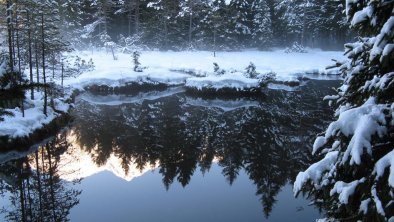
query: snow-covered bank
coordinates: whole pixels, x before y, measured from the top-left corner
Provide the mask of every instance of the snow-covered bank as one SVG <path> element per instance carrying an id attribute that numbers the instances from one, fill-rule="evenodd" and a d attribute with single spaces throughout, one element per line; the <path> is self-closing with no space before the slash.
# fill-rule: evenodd
<path id="1" fill-rule="evenodd" d="M 260 79 L 256 78 L 250 78 L 246 77 L 243 73 L 237 72 L 235 73 L 228 73 L 218 76 L 214 75 L 210 75 L 205 77 L 192 77 L 187 79 L 185 85 L 186 88 L 198 91 L 207 91 L 218 92 L 227 90 L 236 89 L 236 91 L 245 92 L 245 91 L 254 92 L 260 85 Z"/>
<path id="2" fill-rule="evenodd" d="M 200 89 L 224 89 L 232 88 L 241 91 L 259 87 L 260 80 L 246 77 L 245 72 L 245 68 L 251 63 L 255 64 L 257 73 L 264 74 L 271 73 L 275 73 L 275 80 L 282 82 L 298 82 L 302 79 L 310 77 L 316 79 L 322 78 L 325 79 L 329 75 L 333 75 L 338 74 L 337 70 L 326 70 L 326 67 L 332 65 L 332 59 L 343 60 L 342 52 L 332 51 L 311 50 L 307 53 L 285 53 L 284 50 L 268 51 L 262 51 L 248 50 L 250 51 L 227 52 L 219 52 L 215 58 L 212 52 L 204 51 L 163 52 L 159 51 L 142 51 L 140 61 L 142 68 L 142 72 L 134 72 L 132 58 L 130 54 L 116 53 L 117 60 L 113 60 L 112 55 L 103 51 L 76 51 L 68 56 L 77 56 L 86 61 L 92 60 L 95 66 L 94 70 L 87 71 L 76 77 L 70 78 L 65 80 L 65 84 L 77 88 L 81 89 L 88 86 L 97 85 L 97 86 L 104 85 L 110 87 L 123 87 L 133 83 L 144 84 L 164 84 L 169 86 L 180 85 L 184 85 L 189 88 Z M 214 72 L 214 63 L 223 71 L 222 76 Z"/>
<path id="3" fill-rule="evenodd" d="M 6 137 L 10 139 L 14 139 L 18 138 L 27 137 L 35 131 L 42 128 L 51 122 L 62 114 L 68 112 L 70 105 L 62 99 L 54 99 L 53 102 L 54 107 L 48 106 L 47 109 L 47 115 L 43 115 L 44 104 L 41 93 L 35 93 L 35 99 L 33 100 L 27 98 L 24 103 L 25 109 L 24 116 L 22 111 L 19 107 L 12 109 L 4 109 L 13 115 L 3 115 L 4 121 L 0 121 L 0 137 Z"/>
<path id="4" fill-rule="evenodd" d="M 280 80 L 287 80 L 295 75 L 304 73 L 313 74 L 335 74 L 335 71 L 327 71 L 326 67 L 333 64 L 332 59 L 343 60 L 343 52 L 337 51 L 323 51 L 314 49 L 307 52 L 309 53 L 287 53 L 283 50 L 267 51 L 261 51 L 253 50 L 230 52 L 218 52 L 214 58 L 212 52 L 204 51 L 176 52 L 142 52 L 141 57 L 141 62 L 143 66 L 158 68 L 164 68 L 170 70 L 193 70 L 198 73 L 212 73 L 213 69 L 213 63 L 217 63 L 223 70 L 231 70 L 244 71 L 247 66 L 252 62 L 256 65 L 256 71 L 260 73 L 265 73 L 274 72 Z"/>

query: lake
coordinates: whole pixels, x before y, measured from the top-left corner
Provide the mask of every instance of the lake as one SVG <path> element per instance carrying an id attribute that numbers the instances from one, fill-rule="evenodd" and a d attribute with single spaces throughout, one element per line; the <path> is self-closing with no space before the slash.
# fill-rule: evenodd
<path id="1" fill-rule="evenodd" d="M 333 111 L 323 100 L 324 95 L 335 94 L 332 88 L 338 86 L 340 82 L 329 80 L 324 81 L 312 80 L 292 91 L 265 89 L 262 96 L 237 98 L 222 96 L 201 97 L 185 93 L 182 87 L 127 95 L 82 93 L 76 99 L 72 123 L 55 137 L 51 138 L 23 153 L 13 152 L 0 154 L 0 167 L 1 221 L 196 221 L 313 221 L 325 215 L 311 201 L 302 197 L 295 198 L 292 191 L 292 184 L 298 172 L 304 170 L 316 157 L 311 156 L 311 147 L 317 134 L 323 131 L 333 117 Z"/>

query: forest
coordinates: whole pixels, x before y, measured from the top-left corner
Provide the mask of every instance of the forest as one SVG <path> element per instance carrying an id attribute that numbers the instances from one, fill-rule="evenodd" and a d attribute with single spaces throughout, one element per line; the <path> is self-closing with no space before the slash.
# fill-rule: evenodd
<path id="1" fill-rule="evenodd" d="M 23 198 L 29 196 L 30 182 L 21 173 L 26 167 L 40 180 L 40 168 L 52 171 L 52 152 L 65 153 L 64 149 L 57 151 L 44 146 L 46 150 L 34 150 L 37 169 L 30 169 L 28 161 L 16 161 L 8 157 L 21 150 L 26 157 L 30 146 L 56 135 L 66 124 L 73 124 L 82 141 L 78 145 L 93 153 L 106 152 L 101 165 L 114 153 L 123 157 L 122 164 L 126 166 L 128 161 L 140 162 L 143 156 L 153 152 L 152 161 L 165 160 L 168 165 L 177 165 L 182 158 L 198 163 L 194 156 L 217 144 L 223 154 L 235 147 L 243 147 L 239 156 L 247 156 L 245 166 L 252 162 L 264 168 L 270 164 L 256 158 L 267 149 L 278 159 L 287 157 L 286 147 L 301 147 L 315 156 L 294 160 L 298 172 L 292 172 L 280 185 L 291 184 L 295 196 L 303 196 L 324 211 L 324 221 L 394 221 L 394 150 L 394 0 L 388 0 L 167 0 L 0 0 L 0 161 L 0 168 L 6 169 L 5 176 L 0 178 L 0 188 L 8 189 L 15 193 L 14 206 L 19 197 L 22 204 L 15 207 L 19 212 L 11 212 L 10 221 L 29 221 L 29 214 L 25 209 L 32 200 Z M 229 114 L 230 121 L 218 125 L 202 120 L 192 124 L 205 130 L 194 130 L 183 136 L 185 125 L 191 114 L 186 110 L 192 107 L 202 108 L 201 116 L 210 112 Z M 338 86 L 330 88 L 331 95 L 320 98 L 331 106 L 330 111 L 309 98 L 297 96 L 297 92 L 319 94 L 314 91 L 305 92 L 312 83 L 324 87 L 319 81 L 334 80 Z M 269 119 L 269 124 L 253 122 L 252 134 L 241 120 L 248 119 L 255 111 L 267 106 L 269 100 L 272 107 L 259 115 Z M 134 151 L 127 150 L 130 144 L 120 142 L 122 133 L 130 131 L 139 142 Z M 306 108 L 325 118 L 320 124 L 298 121 L 306 114 Z M 43 190 L 52 189 L 55 183 L 50 177 L 43 179 L 45 186 L 32 195 L 41 198 Z M 143 124 L 143 130 L 133 126 L 139 119 L 152 123 L 160 117 L 160 125 Z M 174 142 L 185 154 L 175 150 L 163 152 L 166 142 Z M 122 103 L 130 103 L 137 107 L 146 103 L 148 112 L 131 107 L 126 113 Z M 219 163 L 234 165 L 236 158 L 225 159 L 216 153 Z M 61 187 L 64 196 L 80 195 L 79 191 Z M 49 216 L 49 221 L 67 221 L 68 209 L 58 218 Z M 79 109 L 82 100 L 87 102 L 89 118 Z M 299 133 L 309 125 L 308 136 L 315 133 L 313 140 Z M 45 203 L 55 214 L 54 200 L 46 199 Z M 178 132 L 168 128 L 171 120 L 180 126 Z M 273 98 L 271 90 L 285 92 L 281 98 Z M 285 122 L 279 121 L 289 109 L 292 115 Z M 191 163 L 193 167 L 187 175 L 187 184 L 197 165 Z M 164 104 L 169 114 L 161 116 L 160 107 Z M 209 167 L 214 160 L 214 152 L 209 154 Z M 170 185 L 178 173 L 174 171 L 168 183 Z M 71 199 L 70 208 L 76 206 L 78 201 Z M 119 133 L 113 134 L 115 127 L 123 127 Z M 231 176 L 237 177 L 241 163 Z M 13 176 L 18 183 L 7 183 Z M 110 124 L 100 125 L 105 117 Z M 228 138 L 220 137 L 223 128 Z M 45 215 L 33 215 L 43 221 Z M 275 142 L 275 146 L 264 143 L 271 140 Z M 279 104 L 283 104 L 284 110 L 277 109 Z M 56 182 L 66 185 L 59 177 Z M 115 116 L 121 124 L 114 124 Z M 81 118 L 76 124 L 70 120 Z M 281 188 L 275 187 L 275 196 Z M 170 140 L 179 137 L 180 142 Z M 127 156 L 127 152 L 139 154 Z M 191 143 L 187 138 L 196 138 Z M 104 110 L 104 115 L 97 114 Z"/>
<path id="2" fill-rule="evenodd" d="M 325 49 L 341 48 L 345 40 L 349 39 L 350 34 L 346 26 L 346 19 L 343 13 L 344 7 L 344 1 L 310 0 L 284 1 L 270 0 L 127 0 L 85 0 L 69 1 L 65 0 L 40 2 L 41 1 L 25 1 L 21 0 L 16 2 L 10 1 L 4 1 L 9 5 L 13 4 L 12 18 L 14 23 L 24 23 L 37 20 L 36 16 L 40 14 L 40 10 L 53 22 L 58 22 L 56 27 L 62 34 L 63 40 L 78 48 L 91 44 L 98 46 L 111 42 L 121 45 L 137 45 L 151 49 L 169 49 L 173 50 L 196 49 L 209 49 L 213 47 L 223 50 L 250 48 L 268 49 L 274 47 L 291 45 L 294 41 L 306 46 L 327 48 Z M 44 7 L 50 8 L 52 15 Z M 26 12 L 30 11 L 30 18 Z M 22 33 L 26 30 L 18 30 Z"/>

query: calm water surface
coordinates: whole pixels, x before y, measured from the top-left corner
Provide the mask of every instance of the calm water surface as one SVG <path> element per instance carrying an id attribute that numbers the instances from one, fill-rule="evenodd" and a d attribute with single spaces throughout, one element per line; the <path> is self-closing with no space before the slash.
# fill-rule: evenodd
<path id="1" fill-rule="evenodd" d="M 323 96 L 332 93 L 332 88 L 338 85 L 338 81 L 312 81 L 295 91 L 267 90 L 264 96 L 257 98 L 201 98 L 185 94 L 181 88 L 173 88 L 159 92 L 149 92 L 136 95 L 96 95 L 85 93 L 79 96 L 73 114 L 74 120 L 68 129 L 36 148 L 32 148 L 29 152 L 0 154 L 0 189 L 2 210 L 0 216 L 0 221 L 46 221 L 256 221 L 312 221 L 325 215 L 306 199 L 293 197 L 292 186 L 297 173 L 313 161 L 310 150 L 315 135 L 323 131 L 331 117 L 332 112 L 322 100 Z"/>

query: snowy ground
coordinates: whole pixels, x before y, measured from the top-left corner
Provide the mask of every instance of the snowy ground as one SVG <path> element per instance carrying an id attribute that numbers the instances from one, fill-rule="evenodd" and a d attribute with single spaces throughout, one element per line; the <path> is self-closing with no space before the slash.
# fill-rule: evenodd
<path id="1" fill-rule="evenodd" d="M 280 81 L 296 81 L 301 77 L 306 76 L 312 78 L 327 78 L 327 74 L 338 74 L 335 70 L 327 71 L 326 67 L 333 64 L 331 59 L 344 60 L 342 52 L 334 51 L 323 51 L 315 49 L 311 50 L 307 53 L 285 53 L 284 50 L 268 51 L 259 51 L 219 52 L 214 58 L 212 52 L 202 51 L 165 52 L 155 51 L 143 51 L 140 58 L 141 66 L 146 68 L 141 72 L 134 72 L 132 58 L 130 54 L 116 53 L 117 60 L 112 59 L 112 54 L 102 51 L 81 51 L 73 52 L 70 56 L 77 55 L 86 61 L 92 59 L 96 68 L 92 71 L 88 71 L 77 77 L 66 80 L 64 84 L 79 88 L 89 85 L 97 84 L 98 85 L 119 86 L 124 85 L 128 82 L 134 82 L 163 83 L 169 85 L 186 85 L 187 87 L 202 88 L 206 87 L 221 88 L 225 87 L 244 88 L 256 87 L 259 83 L 259 79 L 252 79 L 244 77 L 245 69 L 251 62 L 256 65 L 256 71 L 261 74 L 265 74 L 271 72 L 276 73 L 276 79 Z M 213 63 L 217 63 L 221 70 L 225 71 L 224 75 L 216 76 L 213 70 Z"/>
<path id="2" fill-rule="evenodd" d="M 43 109 L 44 105 L 43 103 L 42 94 L 36 93 L 34 100 L 27 99 L 24 104 L 25 106 L 24 117 L 20 108 L 8 109 L 4 109 L 7 111 L 12 113 L 12 116 L 3 116 L 4 121 L 0 121 L 0 136 L 7 136 L 11 138 L 15 138 L 28 136 L 33 132 L 38 129 L 42 128 L 45 124 L 49 124 L 55 118 L 61 114 L 56 111 L 67 112 L 71 106 L 60 99 L 54 99 L 54 104 L 57 111 L 48 106 L 47 112 L 47 116 L 43 114 Z"/>

